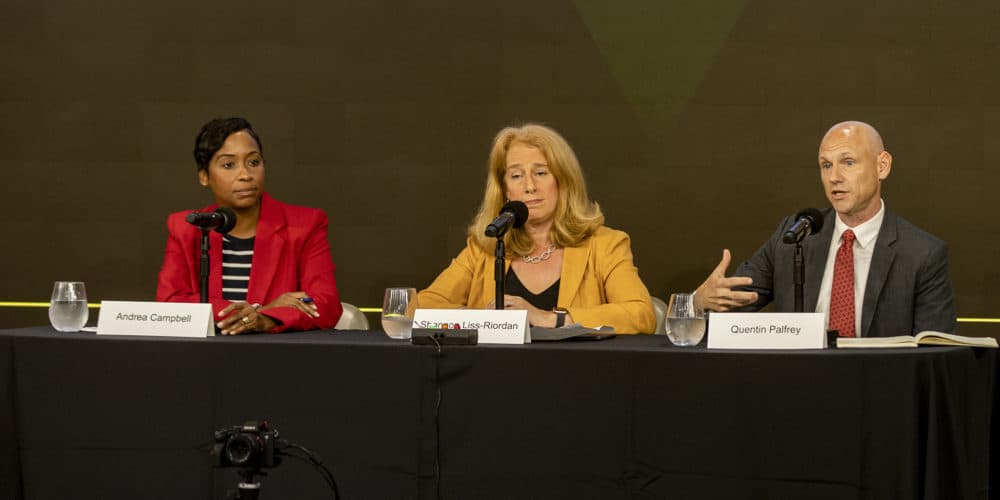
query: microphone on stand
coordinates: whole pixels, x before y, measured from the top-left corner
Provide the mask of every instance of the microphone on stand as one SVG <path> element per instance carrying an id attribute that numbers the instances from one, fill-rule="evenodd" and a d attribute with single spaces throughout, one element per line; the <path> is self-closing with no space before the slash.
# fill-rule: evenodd
<path id="1" fill-rule="evenodd" d="M 200 290 L 200 299 L 201 303 L 207 303 L 209 295 L 208 289 L 209 273 L 209 252 L 210 248 L 209 237 L 209 231 L 213 229 L 217 232 L 223 234 L 227 233 L 235 227 L 237 219 L 235 212 L 227 207 L 220 207 L 212 212 L 191 212 L 184 218 L 187 222 L 201 229 L 201 248 L 199 264 Z"/>
<path id="2" fill-rule="evenodd" d="M 782 241 L 787 244 L 795 244 L 793 259 L 794 312 L 804 312 L 804 285 L 805 281 L 804 258 L 801 241 L 810 235 L 817 233 L 823 226 L 823 216 L 819 210 L 812 208 L 807 208 L 800 211 L 796 216 L 795 221 L 782 236 Z"/>
<path id="3" fill-rule="evenodd" d="M 233 229 L 236 225 L 237 217 L 234 211 L 227 207 L 220 207 L 212 212 L 191 212 L 184 218 L 187 222 L 204 230 L 214 230 L 223 234 L 227 233 Z"/>
<path id="4" fill-rule="evenodd" d="M 487 227 L 485 231 L 485 236 L 501 238 L 510 226 L 516 228 L 523 226 L 529 215 L 529 209 L 522 201 L 510 201 L 501 208 L 500 213 Z"/>
<path id="5" fill-rule="evenodd" d="M 523 226 L 529 215 L 529 208 L 522 201 L 510 201 L 501 208 L 500 213 L 487 227 L 484 233 L 488 236 L 496 238 L 494 275 L 495 281 L 495 309 L 504 310 L 504 284 L 505 262 L 505 250 L 503 236 L 510 226 L 515 228 Z"/>
<path id="6" fill-rule="evenodd" d="M 805 237 L 819 232 L 823 224 L 823 218 L 822 214 L 819 210 L 812 208 L 807 208 L 802 210 L 796 215 L 794 223 L 784 233 L 782 237 L 782 242 L 788 244 L 793 244 L 801 242 Z"/>

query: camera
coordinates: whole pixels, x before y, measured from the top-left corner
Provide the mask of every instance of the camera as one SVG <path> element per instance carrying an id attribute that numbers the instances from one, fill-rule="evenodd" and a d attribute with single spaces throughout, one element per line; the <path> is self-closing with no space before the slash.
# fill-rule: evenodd
<path id="1" fill-rule="evenodd" d="M 261 422 L 251 421 L 241 425 L 232 426 L 215 431 L 215 444 L 212 452 L 220 457 L 218 467 L 238 467 L 248 469 L 273 468 L 280 464 L 280 459 L 276 455 L 275 448 L 279 433 L 277 429 L 271 429 L 269 424 L 266 420 Z"/>

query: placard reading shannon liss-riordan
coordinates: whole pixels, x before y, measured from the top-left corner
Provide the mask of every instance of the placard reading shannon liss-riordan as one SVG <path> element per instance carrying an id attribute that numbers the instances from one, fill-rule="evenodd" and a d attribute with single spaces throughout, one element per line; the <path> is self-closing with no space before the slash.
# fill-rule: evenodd
<path id="1" fill-rule="evenodd" d="M 444 329 L 473 329 L 478 331 L 478 344 L 522 344 L 531 342 L 527 321 L 527 310 L 463 309 L 417 309 L 414 315 L 413 328 Z"/>
<path id="2" fill-rule="evenodd" d="M 708 341 L 708 348 L 733 349 L 820 349 L 826 347 L 825 315 L 821 313 L 711 313 L 709 318 Z"/>
<path id="3" fill-rule="evenodd" d="M 102 301 L 98 321 L 97 334 L 115 335 L 186 337 L 206 337 L 214 335 L 214 328 L 211 305 L 206 303 L 178 303 L 123 301 Z"/>

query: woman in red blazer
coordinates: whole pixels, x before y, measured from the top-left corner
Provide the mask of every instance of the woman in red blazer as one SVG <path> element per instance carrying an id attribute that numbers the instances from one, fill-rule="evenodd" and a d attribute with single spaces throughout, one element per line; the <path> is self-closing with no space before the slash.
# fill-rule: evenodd
<path id="1" fill-rule="evenodd" d="M 204 126 L 196 139 L 195 155 L 200 183 L 212 191 L 216 203 L 200 211 L 211 211 L 218 207 L 230 207 L 237 215 L 236 226 L 225 236 L 213 231 L 210 235 L 209 301 L 212 305 L 218 327 L 223 335 L 253 332 L 275 332 L 332 328 L 342 313 L 327 237 L 328 218 L 321 210 L 286 204 L 272 198 L 264 190 L 264 162 L 260 141 L 249 122 L 241 118 L 215 119 Z M 199 267 L 201 230 L 185 221 L 189 211 L 170 214 L 167 223 L 169 233 L 163 265 L 159 274 L 157 301 L 199 302 Z M 223 245 L 227 247 L 227 264 L 223 272 Z"/>

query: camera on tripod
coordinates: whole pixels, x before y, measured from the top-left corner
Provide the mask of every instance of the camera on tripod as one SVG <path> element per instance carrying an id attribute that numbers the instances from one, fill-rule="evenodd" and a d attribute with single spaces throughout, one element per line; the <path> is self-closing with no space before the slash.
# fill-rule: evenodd
<path id="1" fill-rule="evenodd" d="M 272 468 L 280 465 L 280 458 L 276 456 L 275 447 L 279 434 L 277 429 L 271 429 L 267 420 L 261 422 L 249 421 L 242 425 L 232 426 L 215 431 L 215 444 L 213 448 L 213 453 L 219 455 L 219 467 L 237 467 L 248 469 Z"/>

